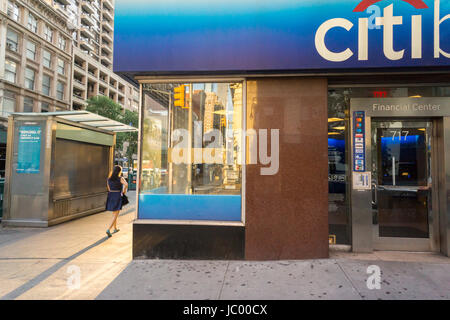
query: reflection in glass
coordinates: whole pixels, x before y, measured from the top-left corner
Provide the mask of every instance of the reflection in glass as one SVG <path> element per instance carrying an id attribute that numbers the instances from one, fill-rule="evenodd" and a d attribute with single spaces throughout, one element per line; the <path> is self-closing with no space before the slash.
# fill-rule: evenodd
<path id="1" fill-rule="evenodd" d="M 141 190 L 156 193 L 183 194 L 240 194 L 241 186 L 241 166 L 238 162 L 238 153 L 241 149 L 240 133 L 242 118 L 242 83 L 195 83 L 194 84 L 146 85 L 144 90 L 145 104 L 143 130 L 142 185 Z M 182 94 L 177 96 L 181 88 Z"/>
<path id="2" fill-rule="evenodd" d="M 426 157 L 427 153 L 426 147 L 425 128 L 421 129 L 411 128 L 392 129 L 378 128 L 378 147 L 382 149 L 378 153 L 380 156 L 379 182 L 383 185 L 416 186 L 427 185 L 427 161 Z"/>
<path id="3" fill-rule="evenodd" d="M 328 167 L 329 193 L 328 197 L 329 207 L 329 234 L 335 240 L 337 244 L 350 244 L 349 236 L 348 209 L 348 203 L 346 200 L 347 194 L 346 190 L 347 186 L 346 172 L 347 168 L 346 153 L 346 137 L 347 131 L 346 111 L 347 105 L 345 96 L 342 92 L 329 91 L 328 102 Z"/>
<path id="4" fill-rule="evenodd" d="M 212 212 L 200 212 L 185 213 L 206 199 L 199 196 L 208 196 L 209 205 L 216 201 L 216 206 L 223 202 L 233 203 L 234 219 L 240 220 L 240 200 L 242 180 L 241 156 L 242 102 L 243 83 L 172 83 L 168 84 L 144 84 L 143 89 L 143 116 L 141 181 L 140 194 L 161 195 L 186 195 L 186 197 L 164 198 L 164 201 L 176 201 L 166 214 L 172 217 L 180 217 L 179 212 L 185 212 L 184 219 L 219 219 L 217 209 Z M 223 212 L 222 220 L 230 219 L 226 212 Z M 155 198 L 155 201 L 162 201 L 163 197 Z"/>

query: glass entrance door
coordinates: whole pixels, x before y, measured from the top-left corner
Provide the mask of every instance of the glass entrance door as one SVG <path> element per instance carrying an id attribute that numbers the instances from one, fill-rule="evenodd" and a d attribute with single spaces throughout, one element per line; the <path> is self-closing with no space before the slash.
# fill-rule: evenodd
<path id="1" fill-rule="evenodd" d="M 372 197 L 374 236 L 374 248 L 385 250 L 430 250 L 431 215 L 432 211 L 432 167 L 431 157 L 432 139 L 432 121 L 394 120 L 372 120 Z"/>

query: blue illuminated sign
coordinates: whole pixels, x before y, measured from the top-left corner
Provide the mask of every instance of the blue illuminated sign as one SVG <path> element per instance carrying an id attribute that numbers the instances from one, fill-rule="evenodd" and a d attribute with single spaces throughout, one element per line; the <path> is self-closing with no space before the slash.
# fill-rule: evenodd
<path id="1" fill-rule="evenodd" d="M 21 126 L 19 129 L 18 154 L 17 167 L 17 173 L 28 173 L 35 174 L 40 172 L 40 165 L 41 143 L 41 126 Z"/>
<path id="2" fill-rule="evenodd" d="M 139 200 L 138 219 L 188 220 L 200 220 L 223 221 L 233 221 L 237 222 L 241 221 L 241 203 L 242 199 L 240 195 L 195 195 L 173 194 L 140 193 Z"/>
<path id="3" fill-rule="evenodd" d="M 118 72 L 137 74 L 141 72 L 261 71 L 308 70 L 409 67 L 449 67 L 450 61 L 450 1 L 434 0 L 286 0 L 270 1 L 248 0 L 183 1 L 179 0 L 116 0 L 114 70 Z"/>

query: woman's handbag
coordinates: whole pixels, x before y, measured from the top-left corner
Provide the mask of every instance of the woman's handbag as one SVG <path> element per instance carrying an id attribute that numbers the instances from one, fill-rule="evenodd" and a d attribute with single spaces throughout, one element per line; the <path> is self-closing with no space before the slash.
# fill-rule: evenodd
<path id="1" fill-rule="evenodd" d="M 128 198 L 124 193 L 122 196 L 122 206 L 127 205 L 129 202 Z"/>

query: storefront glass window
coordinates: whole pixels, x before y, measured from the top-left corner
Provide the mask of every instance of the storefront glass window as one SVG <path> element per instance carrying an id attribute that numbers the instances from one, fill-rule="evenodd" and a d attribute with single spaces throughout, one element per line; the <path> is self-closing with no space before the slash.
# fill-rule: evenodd
<path id="1" fill-rule="evenodd" d="M 348 164 L 349 154 L 349 116 L 350 102 L 352 98 L 379 98 L 379 99 L 396 97 L 401 98 L 414 97 L 418 98 L 425 97 L 450 97 L 450 87 L 417 86 L 403 87 L 377 87 L 370 86 L 366 87 L 344 87 L 330 88 L 328 94 L 328 147 L 329 169 L 329 232 L 331 242 L 338 244 L 351 244 L 351 228 L 349 200 L 349 186 L 348 182 L 350 173 Z"/>
<path id="2" fill-rule="evenodd" d="M 349 227 L 347 193 L 347 150 L 346 146 L 347 138 L 349 99 L 345 91 L 330 90 L 328 97 L 328 153 L 329 173 L 328 177 L 329 185 L 329 232 L 331 237 L 331 241 L 340 244 L 349 244 Z"/>
<path id="3" fill-rule="evenodd" d="M 242 174 L 241 157 L 242 143 L 241 139 L 242 119 L 242 83 L 178 83 L 174 84 L 143 84 L 143 109 L 140 192 L 139 203 L 139 219 L 145 219 L 241 221 L 241 196 Z"/>

